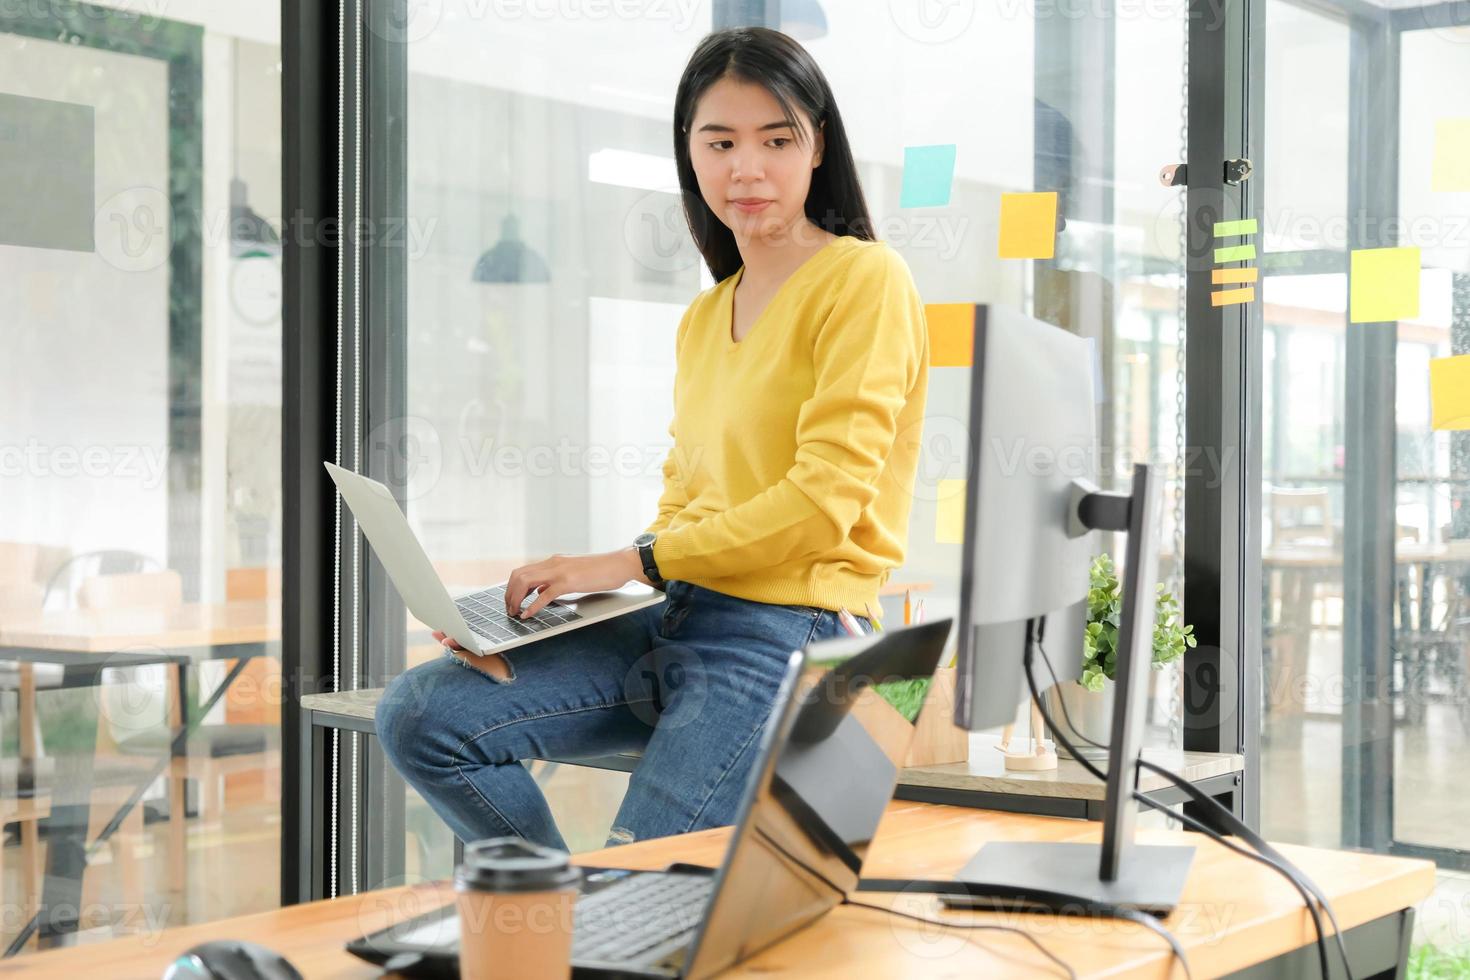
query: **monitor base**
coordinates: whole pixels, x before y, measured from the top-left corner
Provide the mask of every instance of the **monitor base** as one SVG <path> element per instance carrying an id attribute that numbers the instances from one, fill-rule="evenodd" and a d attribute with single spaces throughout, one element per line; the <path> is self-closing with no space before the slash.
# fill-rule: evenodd
<path id="1" fill-rule="evenodd" d="M 864 879 L 856 885 L 859 892 L 901 892 L 913 895 L 935 894 L 949 908 L 988 908 L 1027 912 L 1084 912 L 1089 904 L 1117 905 L 1163 917 L 1177 907 L 1195 855 L 1193 846 L 1136 845 L 1126 850 L 1122 876 L 1113 883 L 1098 879 L 1098 862 L 1104 849 L 1094 843 L 994 842 L 984 846 L 952 880 Z"/>
<path id="2" fill-rule="evenodd" d="M 995 842 L 985 845 L 955 877 L 964 893 L 944 893 L 940 899 L 949 907 L 1045 911 L 1084 911 L 1079 907 L 1091 902 L 1136 909 L 1162 917 L 1176 908 L 1196 852 L 1193 846 L 1134 845 L 1125 851 L 1119 879 L 1107 883 L 1098 878 L 1101 845 L 1080 843 Z"/>

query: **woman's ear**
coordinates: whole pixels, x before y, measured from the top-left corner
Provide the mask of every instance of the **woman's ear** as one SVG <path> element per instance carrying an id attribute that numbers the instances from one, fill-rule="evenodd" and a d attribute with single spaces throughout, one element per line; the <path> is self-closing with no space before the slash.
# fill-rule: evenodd
<path id="1" fill-rule="evenodd" d="M 819 124 L 815 142 L 815 151 L 813 163 L 813 169 L 820 165 L 824 149 L 824 133 L 825 121 Z"/>

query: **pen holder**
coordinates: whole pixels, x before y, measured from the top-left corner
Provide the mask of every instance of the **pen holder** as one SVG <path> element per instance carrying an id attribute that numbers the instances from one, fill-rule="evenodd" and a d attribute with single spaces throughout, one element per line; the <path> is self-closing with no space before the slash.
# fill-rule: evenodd
<path id="1" fill-rule="evenodd" d="M 957 668 L 942 667 L 936 669 L 915 725 L 914 737 L 906 760 L 907 767 L 939 765 L 969 761 L 969 732 L 954 725 L 955 696 Z"/>

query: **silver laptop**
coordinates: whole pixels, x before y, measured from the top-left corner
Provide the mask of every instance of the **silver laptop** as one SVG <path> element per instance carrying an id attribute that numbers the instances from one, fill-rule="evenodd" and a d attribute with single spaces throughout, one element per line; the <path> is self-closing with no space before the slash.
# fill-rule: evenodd
<path id="1" fill-rule="evenodd" d="M 569 594 L 550 601 L 536 616 L 520 619 L 506 614 L 505 583 L 453 598 L 437 573 L 390 490 L 383 484 L 324 461 L 327 470 L 412 614 L 425 624 L 448 635 L 475 654 L 496 653 L 656 604 L 665 598 L 663 593 L 637 581 L 613 591 Z M 536 599 L 535 591 L 521 603 L 522 611 Z"/>

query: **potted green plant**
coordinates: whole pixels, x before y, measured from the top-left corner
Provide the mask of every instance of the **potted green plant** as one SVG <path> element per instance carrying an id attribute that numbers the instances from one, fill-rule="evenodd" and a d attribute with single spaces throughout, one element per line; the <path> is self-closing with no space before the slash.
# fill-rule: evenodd
<path id="1" fill-rule="evenodd" d="M 1091 567 L 1088 600 L 1088 622 L 1083 639 L 1082 675 L 1077 680 L 1063 683 L 1048 690 L 1046 695 L 1048 714 L 1086 758 L 1104 757 L 1104 752 L 1087 746 L 1079 735 L 1105 745 L 1109 738 L 1113 704 L 1113 681 L 1116 669 L 1119 625 L 1122 611 L 1122 589 L 1112 557 L 1105 553 L 1096 557 Z M 1157 670 L 1181 658 L 1187 650 L 1197 646 L 1192 627 L 1183 623 L 1178 599 L 1162 584 L 1158 584 L 1152 648 L 1152 667 Z M 1066 725 L 1068 716 L 1078 731 L 1074 731 Z M 1065 749 L 1058 743 L 1057 753 L 1066 754 Z"/>

